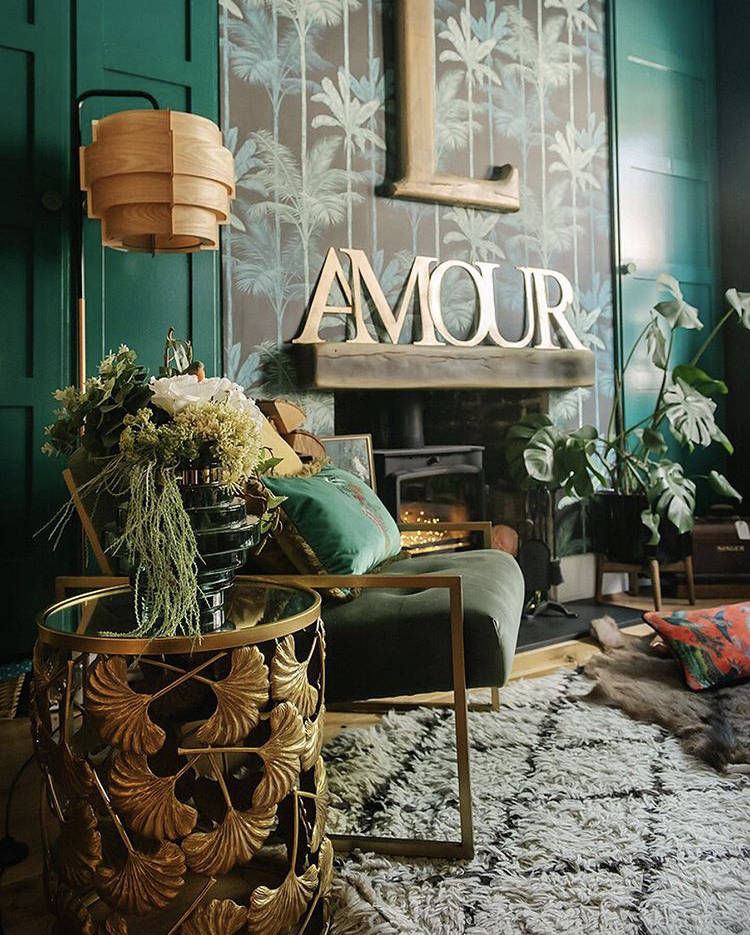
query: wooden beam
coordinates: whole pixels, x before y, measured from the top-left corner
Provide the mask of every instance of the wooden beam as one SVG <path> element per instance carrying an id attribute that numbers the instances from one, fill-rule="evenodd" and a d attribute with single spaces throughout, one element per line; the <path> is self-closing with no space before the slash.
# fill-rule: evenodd
<path id="1" fill-rule="evenodd" d="M 383 344 L 331 343 L 295 345 L 299 376 L 304 385 L 321 389 L 391 389 L 395 390 L 412 389 L 567 388 L 592 385 L 594 381 L 594 355 L 590 350 L 521 348 L 508 349 L 489 345 L 456 348 L 451 346 L 431 347 Z"/>

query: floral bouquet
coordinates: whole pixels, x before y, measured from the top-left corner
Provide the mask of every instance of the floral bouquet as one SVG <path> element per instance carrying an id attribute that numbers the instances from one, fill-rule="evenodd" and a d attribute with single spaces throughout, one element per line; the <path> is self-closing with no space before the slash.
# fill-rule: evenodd
<path id="1" fill-rule="evenodd" d="M 124 345 L 101 361 L 98 375 L 87 380 L 83 391 L 69 386 L 53 394 L 60 404 L 55 422 L 46 429 L 50 440 L 43 446 L 46 453 L 70 455 L 81 447 L 95 467 L 95 475 L 78 489 L 81 495 L 108 496 L 126 503 L 123 522 L 110 551 L 123 558 L 132 570 L 137 628 L 131 635 L 169 636 L 177 634 L 198 635 L 201 631 L 199 565 L 202 559 L 180 485 L 186 471 L 202 470 L 230 494 L 243 494 L 247 479 L 272 467 L 276 461 L 265 457 L 261 443 L 261 413 L 242 387 L 225 378 L 205 378 L 202 364 L 193 361 L 190 343 L 175 340 L 170 330 L 160 378 L 149 378 L 146 370 L 136 364 L 136 353 Z M 75 507 L 69 501 L 52 521 L 52 538 L 57 539 Z M 260 529 L 269 525 L 268 515 Z"/>

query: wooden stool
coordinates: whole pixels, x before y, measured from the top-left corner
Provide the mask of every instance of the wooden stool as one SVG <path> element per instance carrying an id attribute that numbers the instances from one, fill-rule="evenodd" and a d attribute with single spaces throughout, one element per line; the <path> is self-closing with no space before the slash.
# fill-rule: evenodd
<path id="1" fill-rule="evenodd" d="M 596 599 L 597 603 L 602 603 L 602 578 L 605 573 L 628 573 L 630 577 L 631 589 L 635 580 L 635 589 L 637 594 L 637 577 L 641 572 L 647 575 L 652 579 L 654 607 L 659 612 L 662 608 L 661 582 L 660 577 L 661 571 L 683 571 L 686 575 L 689 603 L 694 606 L 696 600 L 692 556 L 688 555 L 681 561 L 661 565 L 655 558 L 641 564 L 616 562 L 607 560 L 604 556 L 597 554 L 596 559 Z"/>

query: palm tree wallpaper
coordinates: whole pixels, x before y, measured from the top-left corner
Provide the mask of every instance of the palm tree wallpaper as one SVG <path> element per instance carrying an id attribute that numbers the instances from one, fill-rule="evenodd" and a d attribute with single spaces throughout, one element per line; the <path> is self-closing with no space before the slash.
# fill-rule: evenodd
<path id="1" fill-rule="evenodd" d="M 238 190 L 229 236 L 225 238 L 225 370 L 257 395 L 281 395 L 297 399 L 308 413 L 308 427 L 321 434 L 333 432 L 332 394 L 305 394 L 298 389 L 288 343 L 296 334 L 327 248 L 352 246 L 365 250 L 388 298 L 395 302 L 415 254 L 499 263 L 495 276 L 497 303 L 508 338 L 521 333 L 523 304 L 521 264 L 561 270 L 573 283 L 576 299 L 571 317 L 579 337 L 597 354 L 596 385 L 550 396 L 553 418 L 564 423 L 600 423 L 609 411 L 613 380 L 609 194 L 603 0 L 435 0 L 435 141 L 440 171 L 486 177 L 492 165 L 511 162 L 520 169 L 522 208 L 513 215 L 387 199 L 376 192 L 392 170 L 396 150 L 393 45 L 393 0 L 222 0 L 223 126 L 237 163 Z M 448 327 L 459 336 L 468 333 L 474 317 L 474 291 L 467 277 L 453 269 L 444 280 L 442 305 Z M 322 333 L 330 340 L 344 335 L 335 321 Z"/>

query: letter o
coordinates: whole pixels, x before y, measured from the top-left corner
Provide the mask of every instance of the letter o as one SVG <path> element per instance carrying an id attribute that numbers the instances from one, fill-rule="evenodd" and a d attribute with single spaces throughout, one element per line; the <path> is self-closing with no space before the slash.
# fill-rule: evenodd
<path id="1" fill-rule="evenodd" d="M 429 282 L 429 302 L 431 316 L 440 335 L 451 345 L 461 347 L 469 347 L 478 345 L 485 339 L 489 331 L 487 318 L 482 312 L 482 307 L 486 300 L 486 281 L 484 275 L 473 266 L 463 260 L 448 260 L 439 264 L 431 274 Z M 477 324 L 477 331 L 471 338 L 464 340 L 459 339 L 450 334 L 447 329 L 442 315 L 441 304 L 441 288 L 444 275 L 451 268 L 459 268 L 464 270 L 472 277 L 480 307 Z"/>

